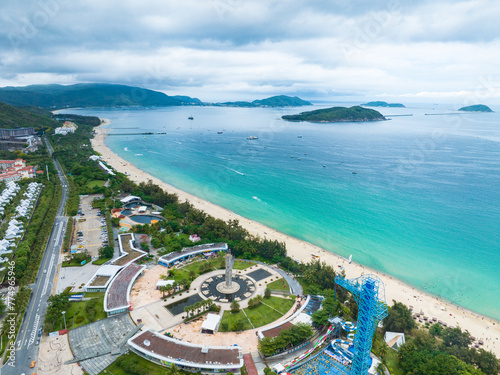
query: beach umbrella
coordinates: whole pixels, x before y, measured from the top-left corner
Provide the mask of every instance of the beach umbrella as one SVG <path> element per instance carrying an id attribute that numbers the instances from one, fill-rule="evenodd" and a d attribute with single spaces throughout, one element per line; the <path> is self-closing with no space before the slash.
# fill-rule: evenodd
<path id="1" fill-rule="evenodd" d="M 483 345 L 485 343 L 481 340 L 478 341 L 479 345 Z"/>

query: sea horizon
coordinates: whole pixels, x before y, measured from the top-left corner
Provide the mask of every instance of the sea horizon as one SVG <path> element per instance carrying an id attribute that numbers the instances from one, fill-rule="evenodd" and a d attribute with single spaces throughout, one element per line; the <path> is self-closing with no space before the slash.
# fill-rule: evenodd
<path id="1" fill-rule="evenodd" d="M 498 186 L 500 151 L 500 130 L 494 127 L 499 115 L 482 113 L 438 116 L 424 116 L 429 112 L 454 111 L 450 106 L 417 105 L 406 108 L 375 108 L 386 115 L 412 115 L 377 123 L 328 124 L 288 123 L 280 120 L 280 115 L 308 111 L 311 107 L 281 109 L 213 107 L 169 107 L 145 109 L 71 109 L 72 113 L 92 115 L 110 119 L 114 135 L 106 137 L 106 143 L 114 152 L 134 165 L 173 186 L 248 218 L 347 258 L 352 254 L 355 262 L 394 277 L 411 286 L 482 315 L 500 319 L 498 296 L 500 289 L 498 251 L 498 223 L 500 196 L 493 186 Z M 482 287 L 478 274 L 488 278 L 489 289 Z M 145 135 L 141 134 L 115 135 L 125 133 L 153 132 L 167 134 Z M 247 140 L 255 135 L 258 140 Z"/>

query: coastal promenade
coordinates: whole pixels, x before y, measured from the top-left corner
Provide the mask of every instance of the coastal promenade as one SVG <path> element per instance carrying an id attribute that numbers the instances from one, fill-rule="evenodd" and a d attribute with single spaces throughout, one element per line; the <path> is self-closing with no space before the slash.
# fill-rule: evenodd
<path id="1" fill-rule="evenodd" d="M 251 235 L 278 241 L 286 243 L 287 251 L 290 256 L 304 262 L 310 262 L 312 253 L 319 255 L 321 260 L 333 266 L 335 270 L 345 269 L 346 278 L 355 278 L 368 273 L 375 274 L 380 277 L 385 286 L 386 299 L 390 305 L 392 299 L 413 307 L 415 313 L 423 312 L 425 316 L 446 322 L 450 326 L 459 326 L 463 329 L 469 331 L 471 335 L 484 342 L 483 348 L 494 353 L 500 357 L 500 322 L 488 317 L 485 317 L 449 303 L 429 294 L 405 284 L 395 278 L 347 260 L 335 254 L 326 251 L 310 243 L 289 236 L 257 222 L 250 220 L 221 207 L 178 189 L 137 168 L 111 151 L 104 143 L 107 131 L 105 127 L 110 121 L 105 121 L 100 127 L 96 128 L 96 135 L 92 140 L 93 149 L 100 153 L 105 161 L 119 172 L 128 174 L 129 178 L 138 183 L 150 180 L 170 193 L 176 193 L 181 201 L 187 200 L 196 208 L 222 220 L 237 220 Z"/>

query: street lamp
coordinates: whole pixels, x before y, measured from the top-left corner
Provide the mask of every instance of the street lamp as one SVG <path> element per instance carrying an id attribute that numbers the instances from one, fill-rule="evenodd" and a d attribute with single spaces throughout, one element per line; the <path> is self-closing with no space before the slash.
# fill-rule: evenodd
<path id="1" fill-rule="evenodd" d="M 61 313 L 62 313 L 65 325 L 65 330 L 67 330 L 66 322 L 65 317 L 65 315 L 66 311 L 62 311 Z"/>

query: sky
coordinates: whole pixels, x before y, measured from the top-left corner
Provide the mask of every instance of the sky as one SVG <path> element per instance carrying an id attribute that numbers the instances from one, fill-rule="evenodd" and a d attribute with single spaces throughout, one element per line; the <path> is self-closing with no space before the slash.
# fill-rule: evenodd
<path id="1" fill-rule="evenodd" d="M 0 86 L 23 86 L 33 84 L 116 83 L 143 87 L 164 92 L 170 95 L 188 95 L 205 101 L 250 100 L 281 94 L 294 95 L 314 101 L 373 99 L 406 102 L 434 101 L 495 104 L 500 102 L 500 3 L 496 0 L 457 1 L 427 0 L 330 0 L 77 0 L 3 0 L 0 15 Z"/>

